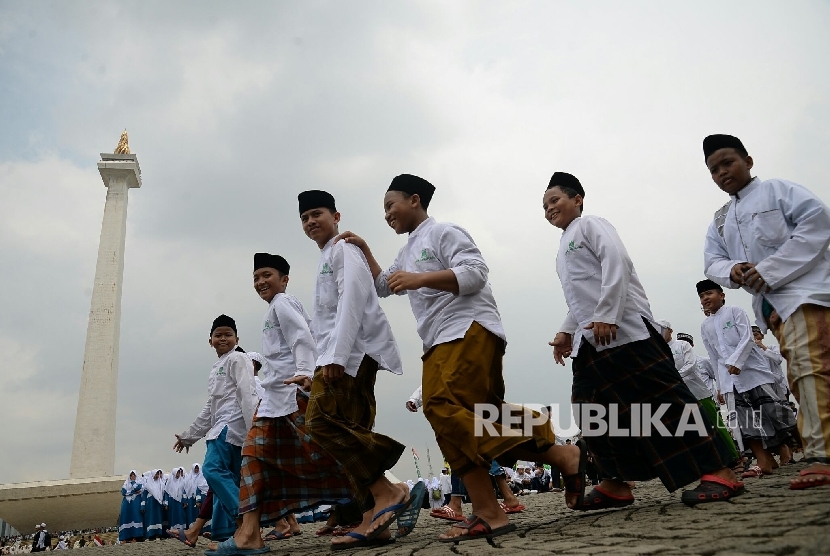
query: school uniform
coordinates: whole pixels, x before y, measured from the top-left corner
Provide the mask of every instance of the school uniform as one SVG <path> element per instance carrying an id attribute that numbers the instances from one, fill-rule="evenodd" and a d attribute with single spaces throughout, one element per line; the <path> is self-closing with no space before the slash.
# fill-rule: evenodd
<path id="1" fill-rule="evenodd" d="M 241 450 L 251 424 L 257 399 L 253 379 L 253 366 L 250 359 L 243 353 L 232 350 L 221 356 L 213 366 L 208 381 L 208 399 L 199 415 L 191 426 L 179 435 L 185 446 L 190 446 L 202 437 L 206 439 L 207 448 L 202 471 L 213 495 L 213 510 L 211 530 L 212 538 L 222 540 L 232 535 L 236 528 L 235 520 L 238 514 Z"/>
<path id="2" fill-rule="evenodd" d="M 240 492 L 240 514 L 260 509 L 260 525 L 270 524 L 293 512 L 302 513 L 326 504 L 345 503 L 351 496 L 351 485 L 341 467 L 310 435 L 306 423 L 308 396 L 295 385 L 287 385 L 283 382 L 296 376 L 312 378 L 316 365 L 316 346 L 310 331 L 311 320 L 298 299 L 291 295 L 280 293 L 271 301 L 263 319 L 261 354 L 266 361 L 259 373 L 262 378 L 262 395 L 254 420 L 243 447 Z"/>
<path id="3" fill-rule="evenodd" d="M 556 264 L 569 312 L 559 331 L 573 336 L 573 401 L 579 419 L 581 403 L 618 405 L 619 428 L 630 430 L 631 420 L 630 407 L 634 404 L 649 404 L 655 408 L 665 403 L 669 408 L 660 419 L 672 435 L 664 436 L 655 431 L 649 436 L 632 436 L 586 435 L 585 440 L 602 475 L 627 480 L 647 480 L 658 477 L 670 492 L 732 463 L 733 457 L 728 445 L 716 432 L 712 422 L 702 414 L 707 436 L 702 436 L 696 431 L 688 431 L 681 436 L 673 436 L 683 418 L 684 406 L 698 402 L 677 372 L 671 351 L 662 336 L 658 334 L 646 294 L 624 245 L 613 226 L 607 220 L 594 216 L 583 216 L 573 220 L 562 233 Z M 594 344 L 589 331 L 583 329 L 593 321 L 617 325 L 616 338 L 604 346 Z"/>
<path id="4" fill-rule="evenodd" d="M 696 355 L 696 368 L 699 376 L 706 386 L 709 391 L 712 398 L 717 399 L 718 391 L 719 393 L 716 374 L 711 362 L 708 358 L 702 357 Z"/>
<path id="5" fill-rule="evenodd" d="M 731 421 L 734 414 L 737 423 L 730 423 L 733 429 L 737 426 L 740 432 L 739 448 L 743 449 L 749 440 L 761 440 L 765 449 L 776 447 L 791 436 L 796 424 L 794 415 L 789 405 L 772 386 L 777 381 L 760 349 L 754 342 L 749 318 L 743 310 L 736 307 L 724 306 L 703 321 L 701 332 L 704 345 L 712 362 L 716 365 L 721 391 L 726 399 Z M 740 374 L 734 375 L 728 373 L 727 366 L 734 366 L 741 370 Z"/>
<path id="6" fill-rule="evenodd" d="M 164 504 L 167 514 L 168 529 L 188 529 L 185 505 L 187 504 L 187 500 L 184 495 L 185 485 L 185 477 L 177 478 L 176 475 L 180 469 L 184 474 L 184 468 L 178 467 L 173 469 L 165 485 L 164 492 Z"/>
<path id="7" fill-rule="evenodd" d="M 772 372 L 776 379 L 775 386 L 778 392 L 785 401 L 789 396 L 789 386 L 787 380 L 786 372 L 783 368 L 784 359 L 780 352 L 778 346 L 767 346 L 766 349 L 761 349 L 761 353 L 766 358 Z"/>
<path id="8" fill-rule="evenodd" d="M 705 413 L 717 432 L 727 445 L 731 447 L 730 453 L 733 458 L 738 460 L 738 454 L 732 438 L 722 422 L 719 409 L 712 398 L 712 393 L 700 377 L 697 365 L 698 361 L 690 344 L 673 338 L 668 343 L 674 357 L 675 367 L 692 394 L 697 398 L 700 408 Z"/>
<path id="9" fill-rule="evenodd" d="M 145 539 L 150 540 L 164 536 L 163 520 L 164 484 L 163 477 L 155 478 L 155 476 L 160 469 L 154 469 L 143 474 L 142 487 L 141 511 L 143 512 L 143 522 L 145 535 Z"/>
<path id="10" fill-rule="evenodd" d="M 121 488 L 122 500 L 119 516 L 118 540 L 125 541 L 135 538 L 141 538 L 145 537 L 143 520 L 141 512 L 141 498 L 142 486 L 139 480 L 140 475 L 134 470 L 130 471 L 136 475 L 136 480 L 131 481 L 128 476 Z"/>
<path id="11" fill-rule="evenodd" d="M 502 360 L 506 345 L 506 336 L 488 278 L 489 270 L 480 251 L 465 229 L 450 223 L 440 223 L 429 217 L 410 233 L 406 244 L 399 252 L 391 267 L 376 277 L 375 286 L 380 297 L 392 295 L 387 278 L 396 271 L 421 272 L 453 270 L 459 286 L 459 294 L 428 288 L 406 291 L 424 348 L 422 385 L 424 404 L 424 413 L 435 433 L 437 442 L 454 475 L 461 476 L 476 467 L 489 469 L 493 459 L 510 466 L 515 462 L 501 459 L 504 454 L 519 446 L 542 453 L 555 443 L 550 423 L 534 426 L 530 437 L 523 436 L 525 418 L 531 414 L 528 409 L 516 414 L 522 418 L 517 429 L 506 432 L 501 422 L 493 422 L 494 436 L 487 426 L 476 435 L 474 406 L 478 403 L 493 404 L 501 413 L 505 400 Z"/>
<path id="12" fill-rule="evenodd" d="M 333 238 L 322 248 L 316 276 L 311 332 L 316 342 L 318 355 L 309 404 L 306 413 L 306 423 L 311 436 L 331 456 L 342 465 L 351 482 L 357 501 L 365 509 L 375 504 L 367 488 L 396 464 L 405 449 L 404 445 L 373 430 L 376 411 L 374 387 L 378 370 L 383 369 L 396 374 L 403 374 L 400 356 L 391 328 L 372 288 L 372 278 L 365 257 L 359 248 L 344 241 L 335 244 Z M 322 377 L 322 367 L 331 364 L 343 365 L 345 373 L 339 380 L 328 382 Z"/>
<path id="13" fill-rule="evenodd" d="M 733 265 L 743 262 L 755 264 L 758 271 L 772 290 L 761 294 L 746 288 L 753 296 L 753 308 L 757 324 L 763 332 L 767 330 L 769 316 L 773 308 L 781 318 L 781 324 L 772 329 L 788 363 L 789 384 L 800 406 L 799 421 L 806 460 L 830 463 L 830 406 L 826 403 L 830 396 L 830 250 L 830 208 L 806 188 L 792 182 L 775 179 L 762 181 L 756 178 L 733 196 L 721 227 L 714 220 L 707 231 L 705 246 L 705 272 L 707 277 L 724 287 L 737 288 L 739 284 L 731 283 L 730 274 Z"/>

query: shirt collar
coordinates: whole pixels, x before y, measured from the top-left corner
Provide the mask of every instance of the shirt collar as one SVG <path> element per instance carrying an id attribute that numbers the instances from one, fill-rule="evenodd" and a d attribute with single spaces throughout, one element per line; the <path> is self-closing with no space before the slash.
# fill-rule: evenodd
<path id="1" fill-rule="evenodd" d="M 321 252 L 324 251 L 329 248 L 333 245 L 333 243 L 339 234 L 337 234 L 329 240 L 321 250 Z"/>
<path id="2" fill-rule="evenodd" d="M 758 177 L 755 177 L 743 188 L 731 196 L 739 199 L 744 198 L 750 194 L 758 187 L 761 181 Z"/>
<path id="3" fill-rule="evenodd" d="M 575 225 L 575 223 L 581 219 L 581 216 L 577 216 L 575 219 L 570 222 L 563 232 L 564 233 L 565 232 L 573 226 Z"/>
<path id="4" fill-rule="evenodd" d="M 433 217 L 429 217 L 417 226 L 410 234 L 410 239 L 414 238 L 425 230 L 433 225 L 435 221 Z"/>

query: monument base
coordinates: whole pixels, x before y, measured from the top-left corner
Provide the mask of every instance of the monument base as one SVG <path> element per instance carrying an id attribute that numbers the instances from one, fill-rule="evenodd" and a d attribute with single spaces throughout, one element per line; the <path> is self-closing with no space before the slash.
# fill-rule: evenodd
<path id="1" fill-rule="evenodd" d="M 46 523 L 49 531 L 61 531 L 117 526 L 122 497 L 120 491 L 125 477 L 100 477 L 102 478 L 74 479 L 0 485 L 0 517 L 22 534 L 34 533 L 36 524 Z"/>

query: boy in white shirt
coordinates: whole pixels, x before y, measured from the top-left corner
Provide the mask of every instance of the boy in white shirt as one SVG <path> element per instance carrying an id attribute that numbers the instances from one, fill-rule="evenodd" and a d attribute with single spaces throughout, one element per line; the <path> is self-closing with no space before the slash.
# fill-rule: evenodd
<path id="1" fill-rule="evenodd" d="M 316 346 L 309 327 L 311 320 L 298 299 L 286 292 L 291 267 L 282 256 L 256 252 L 254 256 L 253 286 L 259 297 L 269 305 L 263 319 L 261 357 L 264 361 L 262 379 L 262 397 L 242 450 L 242 458 L 239 511 L 243 521 L 233 537 L 211 549 L 218 550 L 260 550 L 265 546 L 259 527 L 277 522 L 278 528 L 266 535 L 265 540 L 279 540 L 300 531 L 292 512 L 302 512 L 324 504 L 335 504 L 351 497 L 351 486 L 339 464 L 309 435 L 305 418 L 308 399 L 304 392 L 310 391 L 316 364 Z"/>
<path id="2" fill-rule="evenodd" d="M 487 277 L 489 270 L 479 250 L 466 230 L 452 223 L 437 222 L 426 213 L 435 189 L 428 181 L 410 174 L 402 174 L 393 179 L 384 197 L 385 220 L 397 234 L 409 234 L 408 240 L 389 269 L 384 272 L 363 239 L 347 231 L 339 237 L 361 247 L 369 264 L 378 294 L 383 298 L 392 294 L 408 295 L 424 348 L 422 383 L 425 415 L 434 431 L 439 447 L 453 471 L 461 477 L 473 505 L 473 517 L 457 524 L 438 540 L 449 543 L 483 537 L 490 538 L 515 530 L 495 497 L 490 477 L 493 459 L 510 466 L 517 458 L 539 460 L 567 471 L 567 499 L 570 506 L 580 505 L 584 492 L 584 468 L 588 461 L 585 448 L 557 446 L 550 423 L 534 424 L 529 436 L 524 436 L 524 421 L 533 414 L 523 407 L 506 405 L 502 365 L 506 341 L 500 315 Z M 507 407 L 511 407 L 520 424 L 509 432 L 500 420 L 489 423 L 492 427 L 476 427 L 476 404 L 487 404 L 505 419 Z"/>
<path id="3" fill-rule="evenodd" d="M 187 451 L 199 439 L 205 437 L 207 448 L 202 471 L 214 496 L 211 532 L 213 538 L 222 541 L 232 536 L 236 528 L 236 520 L 239 508 L 239 489 L 242 446 L 250 428 L 257 401 L 251 360 L 242 352 L 236 350 L 238 339 L 235 321 L 227 315 L 221 315 L 214 320 L 210 333 L 209 344 L 215 349 L 218 359 L 211 371 L 208 382 L 208 399 L 194 423 L 184 432 L 176 436 L 177 440 L 173 447 L 176 452 Z"/>
<path id="4" fill-rule="evenodd" d="M 349 535 L 332 540 L 332 550 L 389 542 L 391 535 L 387 528 L 408 508 L 417 493 L 413 488 L 413 497 L 405 484 L 393 485 L 385 476 L 385 471 L 393 468 L 406 447 L 391 438 L 373 431 L 376 408 L 374 387 L 378 369 L 385 369 L 399 375 L 403 373 L 398 349 L 386 316 L 380 307 L 366 260 L 359 249 L 344 242 L 335 243 L 340 219 L 333 196 L 325 191 L 311 190 L 298 195 L 300 218 L 304 232 L 322 250 L 317 272 L 311 332 L 317 342 L 318 356 L 306 418 L 310 434 L 344 469 L 352 484 L 355 498 L 365 512 L 363 522 Z"/>
<path id="5" fill-rule="evenodd" d="M 680 340 L 681 333 L 676 340 L 672 337 L 673 330 L 667 321 L 658 322 L 663 328 L 663 334 L 672 352 L 676 369 L 691 392 L 697 399 L 700 406 L 723 439 L 731 449 L 730 453 L 733 461 L 737 461 L 739 457 L 732 438 L 722 421 L 719 410 L 712 398 L 712 394 L 710 390 L 701 378 L 698 372 L 698 362 L 692 347 L 691 338 L 688 334 L 683 334 L 689 341 Z"/>
<path id="6" fill-rule="evenodd" d="M 634 499 L 627 481 L 643 481 L 659 477 L 669 492 L 699 479 L 699 487 L 683 492 L 681 499 L 689 505 L 727 500 L 742 493 L 744 488 L 728 466 L 732 463 L 732 453 L 709 419 L 697 412 L 705 429 L 686 430 L 678 437 L 680 423 L 687 423 L 686 406 L 698 409 L 697 401 L 675 369 L 672 353 L 655 327 L 648 300 L 626 249 L 613 226 L 604 219 L 594 216 L 582 217 L 584 190 L 577 177 L 558 171 L 551 178 L 542 202 L 546 220 L 563 230 L 556 265 L 569 311 L 553 342 L 555 361 L 564 365 L 564 357 L 573 357 L 573 402 L 581 414 L 581 404 L 597 404 L 605 407 L 607 416 L 611 404 L 617 404 L 618 428 L 630 431 L 629 435 L 586 434 L 585 438 L 604 479 L 586 498 L 582 508 L 587 510 L 630 505 Z M 646 435 L 631 429 L 633 409 L 645 410 L 644 404 L 664 410 L 659 420 L 664 426 Z M 657 411 L 650 422 L 657 423 Z"/>
<path id="7" fill-rule="evenodd" d="M 718 134 L 706 137 L 703 142 L 704 159 L 713 181 L 731 197 L 725 217 L 711 223 L 706 235 L 704 268 L 706 276 L 722 286 L 732 288 L 742 287 L 752 295 L 756 323 L 764 332 L 768 327 L 772 330 L 788 363 L 789 384 L 799 404 L 798 428 L 804 443 L 805 461 L 812 464 L 790 483 L 791 490 L 830 484 L 830 381 L 830 222 L 830 208 L 814 194 L 802 186 L 785 180 L 774 179 L 763 181 L 750 175 L 754 162 L 740 140 L 734 136 Z"/>
<path id="8" fill-rule="evenodd" d="M 748 316 L 742 309 L 724 305 L 725 296 L 721 287 L 709 279 L 697 283 L 698 298 L 711 314 L 701 325 L 701 336 L 711 361 L 717 366 L 721 394 L 726 398 L 731 420 L 734 413 L 743 445 L 751 449 L 758 462 L 756 466 L 742 476 L 758 476 L 771 473 L 778 466 L 770 452 L 777 449 L 782 443 L 789 440 L 796 425 L 794 416 L 788 404 L 775 389 L 776 378 L 753 339 Z"/>

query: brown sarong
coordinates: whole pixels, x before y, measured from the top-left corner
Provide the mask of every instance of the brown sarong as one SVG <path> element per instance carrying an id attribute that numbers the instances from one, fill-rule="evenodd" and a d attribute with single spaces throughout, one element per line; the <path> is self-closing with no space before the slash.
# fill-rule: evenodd
<path id="1" fill-rule="evenodd" d="M 376 409 L 374 387 L 379 364 L 368 355 L 363 358 L 355 378 L 345 374 L 339 379 L 327 384 L 319 368 L 315 373 L 306 414 L 306 424 L 309 434 L 329 455 L 340 463 L 354 490 L 356 502 L 365 510 L 372 507 L 374 503 L 367 487 L 385 475 L 385 471 L 392 468 L 397 462 L 406 447 L 391 438 L 373 431 Z"/>
<path id="2" fill-rule="evenodd" d="M 525 436 L 525 420 L 532 415 L 537 420 L 540 414 L 513 404 L 513 418 L 508 426 L 502 425 L 505 391 L 502 363 L 505 345 L 503 340 L 474 321 L 463 338 L 434 346 L 423 357 L 423 386 L 424 413 L 434 431 L 439 448 L 455 474 L 462 475 L 477 467 L 489 469 L 493 460 L 509 465 L 516 461 L 508 452 L 517 447 L 540 454 L 556 443 L 551 422 L 545 418 L 542 423 L 529 422 L 529 435 Z M 499 409 L 499 418 L 488 426 L 476 425 L 477 416 L 475 410 L 477 404 L 486 404 Z"/>

